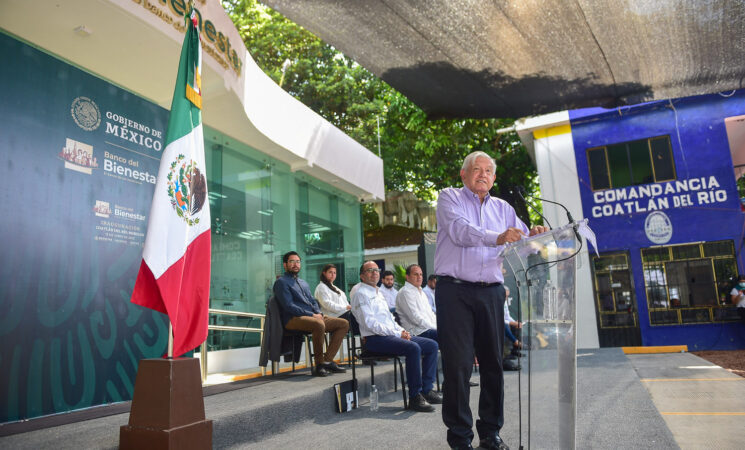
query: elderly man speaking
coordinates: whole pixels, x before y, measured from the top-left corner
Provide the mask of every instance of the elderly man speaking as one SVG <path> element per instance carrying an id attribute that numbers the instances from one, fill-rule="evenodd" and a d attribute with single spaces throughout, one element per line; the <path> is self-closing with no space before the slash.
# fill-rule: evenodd
<path id="1" fill-rule="evenodd" d="M 503 424 L 503 390 L 502 351 L 504 335 L 503 306 L 505 299 L 505 291 L 503 286 L 502 259 L 498 255 L 505 244 L 547 231 L 547 227 L 537 226 L 530 230 L 517 216 L 514 209 L 505 201 L 488 194 L 495 181 L 496 162 L 486 153 L 478 151 L 470 154 L 465 158 L 460 173 L 464 188 L 445 188 L 439 195 L 436 215 L 438 227 L 435 261 L 435 272 L 438 276 L 435 298 L 437 310 L 437 324 L 445 381 L 444 385 L 443 420 L 448 429 L 447 440 L 452 448 L 471 448 L 473 419 L 469 404 L 469 382 L 475 353 L 480 365 L 481 390 L 479 401 L 479 419 L 476 424 L 481 447 L 492 449 L 509 449 L 498 434 Z"/>

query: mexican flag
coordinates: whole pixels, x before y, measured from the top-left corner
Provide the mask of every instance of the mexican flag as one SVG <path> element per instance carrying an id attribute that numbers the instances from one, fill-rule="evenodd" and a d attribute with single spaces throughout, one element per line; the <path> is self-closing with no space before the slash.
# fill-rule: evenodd
<path id="1" fill-rule="evenodd" d="M 201 48 L 196 15 L 192 9 L 188 19 L 168 125 L 165 147 L 162 156 L 149 217 L 143 257 L 131 299 L 133 303 L 167 314 L 173 327 L 174 338 L 173 355 L 179 356 L 199 346 L 207 338 L 211 252 L 210 217 L 206 178 L 201 107 Z"/>

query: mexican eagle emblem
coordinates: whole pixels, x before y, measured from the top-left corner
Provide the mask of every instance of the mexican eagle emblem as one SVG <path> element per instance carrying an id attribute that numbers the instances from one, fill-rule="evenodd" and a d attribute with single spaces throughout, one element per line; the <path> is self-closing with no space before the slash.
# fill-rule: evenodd
<path id="1" fill-rule="evenodd" d="M 171 204 L 179 217 L 183 219 L 190 227 L 200 222 L 198 217 L 192 219 L 192 217 L 201 211 L 205 203 L 207 195 L 207 187 L 206 178 L 201 172 L 195 161 L 192 160 L 186 161 L 185 156 L 181 154 L 171 163 L 170 170 L 167 176 L 167 191 Z"/>

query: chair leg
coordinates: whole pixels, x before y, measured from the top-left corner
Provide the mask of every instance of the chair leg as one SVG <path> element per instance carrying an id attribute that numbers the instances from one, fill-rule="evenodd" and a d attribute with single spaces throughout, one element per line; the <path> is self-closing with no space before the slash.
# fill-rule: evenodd
<path id="1" fill-rule="evenodd" d="M 355 410 L 358 406 L 357 399 L 357 388 L 356 369 L 356 365 L 354 360 L 356 353 L 356 349 L 354 346 L 350 351 L 350 360 L 352 364 L 353 387 L 354 391 L 354 406 Z"/>
<path id="2" fill-rule="evenodd" d="M 347 349 L 347 363 L 350 364 L 351 364 L 352 359 L 351 358 L 351 350 L 350 333 L 348 333 L 346 337 Z"/>
<path id="3" fill-rule="evenodd" d="M 405 409 L 408 409 L 408 400 L 404 370 L 403 364 L 399 358 L 397 358 L 393 361 L 398 361 L 401 379 L 402 392 L 404 404 Z M 394 370 L 395 372 L 395 368 L 394 366 Z"/>
<path id="4" fill-rule="evenodd" d="M 370 365 L 371 371 L 371 385 L 373 385 L 375 384 L 374 379 L 374 364 L 372 364 Z"/>
<path id="5" fill-rule="evenodd" d="M 311 370 L 312 372 L 313 366 L 313 356 L 311 352 L 311 343 L 309 339 L 308 340 L 308 335 L 304 335 L 304 338 L 306 350 L 306 364 Z"/>
<path id="6" fill-rule="evenodd" d="M 394 368 L 394 392 L 397 392 L 398 388 L 398 377 L 396 364 L 399 363 L 400 365 L 400 361 L 398 358 L 394 358 L 393 362 Z"/>

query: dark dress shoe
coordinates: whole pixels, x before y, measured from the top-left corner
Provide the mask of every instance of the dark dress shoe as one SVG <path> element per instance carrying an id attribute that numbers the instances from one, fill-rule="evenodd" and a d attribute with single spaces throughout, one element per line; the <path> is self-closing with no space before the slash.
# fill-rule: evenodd
<path id="1" fill-rule="evenodd" d="M 324 366 L 320 365 L 315 368 L 315 369 L 313 373 L 314 376 L 322 377 L 326 377 L 330 375 L 330 373 Z"/>
<path id="2" fill-rule="evenodd" d="M 336 363 L 332 361 L 333 362 L 324 363 L 322 366 L 328 371 L 334 373 L 346 373 L 346 369 L 339 367 Z"/>
<path id="3" fill-rule="evenodd" d="M 434 390 L 430 390 L 429 392 L 423 395 L 423 396 L 428 403 L 433 404 L 441 404 L 443 403 L 443 399 L 442 395 Z"/>
<path id="4" fill-rule="evenodd" d="M 509 447 L 505 444 L 497 433 L 494 433 L 493 435 L 480 440 L 479 448 L 498 450 L 509 450 Z"/>
<path id="5" fill-rule="evenodd" d="M 409 409 L 419 412 L 432 412 L 436 409 L 430 404 L 427 401 L 421 393 L 414 397 L 409 399 Z"/>
<path id="6" fill-rule="evenodd" d="M 479 383 L 475 381 L 470 381 L 469 379 L 469 386 L 473 387 L 478 386 L 479 386 Z"/>
<path id="7" fill-rule="evenodd" d="M 467 444 L 465 444 L 457 446 L 451 446 L 451 449 L 458 450 L 473 450 L 473 448 L 471 444 L 469 443 Z"/>

